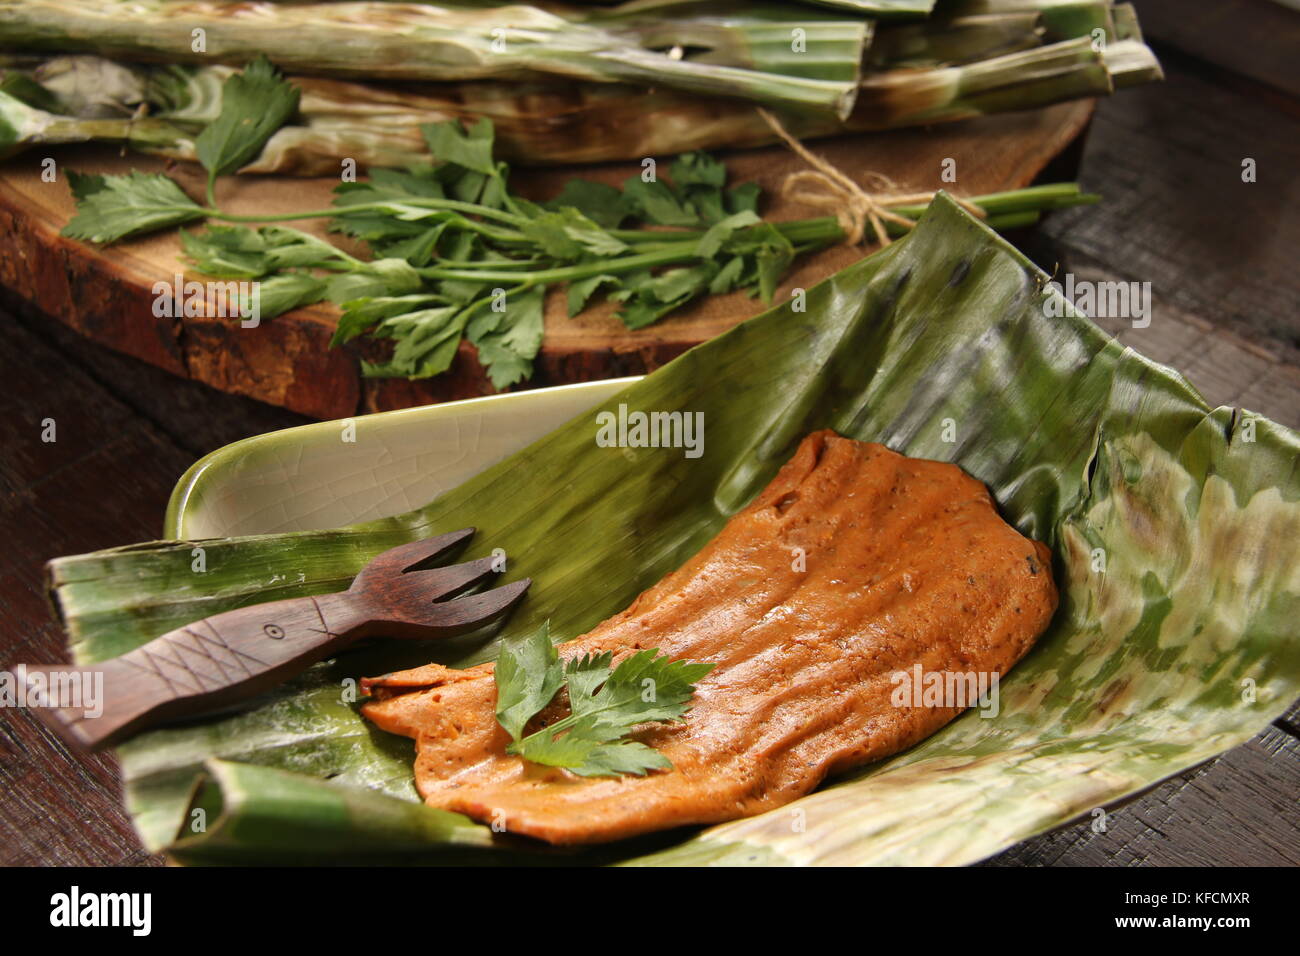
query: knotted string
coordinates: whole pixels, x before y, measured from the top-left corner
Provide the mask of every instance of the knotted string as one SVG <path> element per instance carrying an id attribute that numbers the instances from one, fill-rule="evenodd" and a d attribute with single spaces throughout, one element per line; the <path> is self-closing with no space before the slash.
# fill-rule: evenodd
<path id="1" fill-rule="evenodd" d="M 896 213 L 888 207 L 930 202 L 937 191 L 901 193 L 895 183 L 883 174 L 872 172 L 865 174 L 876 194 L 870 193 L 827 160 L 812 153 L 788 132 L 777 118 L 766 109 L 758 108 L 758 112 L 783 142 L 813 169 L 790 173 L 782 184 L 781 193 L 788 200 L 832 212 L 851 245 L 862 242 L 868 223 L 881 246 L 891 243 L 885 223 L 892 223 L 910 230 L 915 224 L 914 220 Z M 982 208 L 959 197 L 952 198 L 979 219 L 987 215 Z"/>

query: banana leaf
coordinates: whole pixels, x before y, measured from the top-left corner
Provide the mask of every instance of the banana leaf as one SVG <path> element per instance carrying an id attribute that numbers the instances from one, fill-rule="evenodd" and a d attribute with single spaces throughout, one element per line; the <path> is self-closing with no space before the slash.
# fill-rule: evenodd
<path id="1" fill-rule="evenodd" d="M 875 19 L 903 18 L 908 19 L 927 16 L 935 5 L 936 0 L 802 0 L 793 6 L 796 11 L 800 4 L 833 9 Z M 732 0 L 728 3 L 717 0 L 626 0 L 611 7 L 603 7 L 595 0 L 578 0 L 579 5 L 589 7 L 594 17 L 606 12 L 619 16 L 637 13 L 663 13 L 674 16 L 681 9 L 743 5 L 743 0 Z"/>
<path id="2" fill-rule="evenodd" d="M 905 66 L 919 68 L 960 64 L 1093 34 L 1093 30 L 1115 31 L 1111 0 L 1068 0 L 1064 4 L 1037 0 L 1009 0 L 991 5 L 983 0 L 953 0 L 936 8 L 934 15 L 927 20 L 881 24 L 875 30 L 864 65 L 869 71 Z"/>
<path id="3" fill-rule="evenodd" d="M 708 51 L 709 59 L 671 48 L 681 42 L 675 33 L 664 48 L 644 45 L 633 22 L 569 20 L 548 10 L 523 4 L 495 7 L 357 2 L 263 5 L 251 12 L 239 4 L 146 0 L 105 5 L 94 0 L 0 0 L 0 48 L 15 51 L 89 52 L 149 61 L 244 64 L 262 54 L 286 71 L 371 79 L 455 81 L 492 78 L 513 81 L 547 75 L 599 82 L 665 86 L 697 94 L 722 96 L 846 116 L 853 105 L 861 63 L 874 21 L 833 11 L 760 4 L 752 15 L 746 5 L 673 23 Z M 791 29 L 803 29 L 807 50 L 791 48 Z M 197 30 L 206 39 L 203 49 L 193 48 Z"/>
<path id="4" fill-rule="evenodd" d="M 342 157 L 350 157 L 366 168 L 407 165 L 428 158 L 420 125 L 450 119 L 492 118 L 502 158 L 521 165 L 601 162 L 694 150 L 762 145 L 776 140 L 771 127 L 754 109 L 727 101 L 613 84 L 525 85 L 479 82 L 396 87 L 318 77 L 292 77 L 302 93 L 301 124 L 279 129 L 244 173 L 336 174 Z M 960 120 L 1010 110 L 1030 109 L 1077 98 L 1109 95 L 1118 86 L 1159 78 L 1159 64 L 1141 41 L 1116 42 L 1099 51 L 1083 37 L 956 66 L 930 69 L 902 68 L 871 73 L 863 79 L 852 115 L 845 121 L 782 111 L 782 123 L 800 139 Z M 53 75 L 50 91 L 85 103 L 88 91 L 134 91 L 137 99 L 94 103 L 93 118 L 103 110 L 119 122 L 82 127 L 74 121 L 40 114 L 36 107 L 15 102 L 11 109 L 26 116 L 0 144 L 6 153 L 37 143 L 131 136 L 134 103 L 157 105 L 152 120 L 177 129 L 169 142 L 166 133 L 147 130 L 133 146 L 177 159 L 194 159 L 193 136 L 220 106 L 214 95 L 231 68 L 219 66 L 197 68 L 126 66 L 96 57 L 55 57 L 38 64 L 35 76 Z M 29 58 L 0 56 L 0 68 L 31 69 Z"/>
<path id="5" fill-rule="evenodd" d="M 67 117 L 36 108 L 0 88 L 0 159 L 40 144 L 63 144 L 96 141 L 128 144 L 141 150 L 158 149 L 170 151 L 183 150 L 193 154 L 193 142 L 186 130 L 165 119 L 146 118 L 136 119 L 116 118 L 88 119 Z"/>
<path id="6" fill-rule="evenodd" d="M 1300 695 L 1300 476 L 1300 434 L 1239 409 L 1211 409 L 1180 375 L 1124 348 L 1070 306 L 1043 273 L 942 194 L 908 236 L 807 291 L 805 311 L 788 302 L 691 351 L 608 400 L 603 409 L 704 412 L 705 456 L 691 461 L 672 449 L 604 450 L 595 446 L 595 408 L 415 512 L 339 530 L 204 541 L 208 573 L 193 573 L 190 541 L 153 543 L 54 561 L 51 587 L 80 663 L 110 657 L 197 617 L 259 601 L 342 589 L 365 560 L 387 546 L 464 525 L 478 526 L 482 553 L 499 546 L 511 554 L 511 573 L 533 577 L 532 592 L 503 630 L 432 646 L 389 641 L 321 664 L 244 713 L 140 735 L 120 748 L 129 808 L 147 845 L 189 862 L 396 858 L 422 861 L 831 864 L 963 864 L 1155 784 L 1252 737 Z M 379 732 L 357 715 L 350 680 L 434 659 L 458 667 L 493 658 L 501 642 L 529 633 L 547 618 L 557 641 L 581 634 L 694 553 L 768 481 L 808 431 L 826 427 L 915 456 L 954 462 L 988 485 L 1008 522 L 1052 548 L 1062 606 L 1035 648 L 1004 680 L 996 719 L 968 712 L 914 749 L 839 779 L 788 807 L 732 823 L 558 856 L 414 802 L 411 742 Z"/>

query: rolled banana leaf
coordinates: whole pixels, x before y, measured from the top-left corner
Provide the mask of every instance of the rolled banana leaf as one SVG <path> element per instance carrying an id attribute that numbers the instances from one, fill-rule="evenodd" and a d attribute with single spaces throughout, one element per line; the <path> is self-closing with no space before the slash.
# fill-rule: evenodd
<path id="1" fill-rule="evenodd" d="M 936 0 L 804 0 L 815 5 L 855 11 L 874 17 L 884 19 L 895 17 L 925 16 L 933 7 Z"/>
<path id="2" fill-rule="evenodd" d="M 1163 72 L 1154 56 L 1146 45 L 1133 4 L 1117 4 L 1113 11 L 1114 31 L 1109 40 L 1107 54 L 1117 90 L 1163 79 Z"/>
<path id="3" fill-rule="evenodd" d="M 141 150 L 163 150 L 167 152 L 193 152 L 192 136 L 185 129 L 168 120 L 147 117 L 136 120 L 119 117 L 86 119 L 65 116 L 38 109 L 0 88 L 0 159 L 45 143 L 51 145 L 86 142 L 119 142 Z"/>
<path id="4" fill-rule="evenodd" d="M 302 95 L 299 122 L 280 129 L 244 172 L 331 176 L 347 158 L 366 168 L 407 165 L 426 156 L 420 125 L 450 119 L 492 118 L 502 157 L 522 165 L 623 160 L 700 149 L 773 143 L 774 131 L 748 105 L 734 101 L 607 83 L 505 83 L 490 81 L 403 85 L 364 83 L 319 76 L 294 76 Z M 1161 79 L 1160 65 L 1144 43 L 1131 5 L 1095 0 L 950 0 L 925 21 L 888 23 L 876 30 L 853 112 L 845 121 L 798 111 L 781 113 L 784 124 L 803 139 L 958 120 L 1010 110 L 1034 108 Z M 22 122 L 9 121 L 2 146 L 6 154 L 40 143 L 116 140 L 173 158 L 194 160 L 194 136 L 218 114 L 222 81 L 234 70 L 227 66 L 144 65 L 81 55 L 40 56 L 0 53 L 0 91 L 52 116 L 26 112 Z M 637 35 L 637 43 L 672 44 L 699 35 L 711 53 L 738 62 L 754 62 L 756 53 L 735 46 L 736 25 L 717 15 L 726 5 L 656 0 L 621 5 L 600 15 Z M 765 21 L 762 7 L 747 12 L 750 32 L 771 31 L 768 59 L 776 66 L 786 46 L 785 23 Z M 680 8 L 696 15 L 676 22 L 663 13 Z M 17 116 L 23 109 L 7 102 L 3 111 Z M 116 122 L 78 124 L 72 117 Z M 714 13 L 714 21 L 700 15 L 696 8 Z"/>
<path id="5" fill-rule="evenodd" d="M 428 158 L 420 125 L 450 119 L 492 118 L 501 157 L 522 165 L 615 161 L 701 149 L 754 146 L 775 142 L 775 133 L 753 108 L 730 101 L 611 84 L 517 85 L 487 82 L 396 87 L 298 75 L 302 123 L 279 129 L 245 173 L 337 174 L 341 160 L 348 157 L 364 168 L 408 165 Z M 798 113 L 781 113 L 785 126 L 802 139 L 958 120 L 1111 93 L 1118 85 L 1131 85 L 1123 71 L 1141 71 L 1143 79 L 1159 78 L 1159 65 L 1141 40 L 1118 41 L 1099 50 L 1083 37 L 955 66 L 927 69 L 902 68 L 871 73 L 863 80 L 853 113 L 846 122 Z M 170 140 L 141 136 L 137 148 L 179 159 L 194 159 L 193 135 L 219 111 L 219 91 L 229 66 L 148 68 L 89 57 L 57 57 L 34 65 L 25 58 L 0 58 L 0 66 L 29 72 L 48 90 L 77 103 L 90 103 L 97 119 L 105 110 L 119 118 L 130 114 L 136 102 L 158 104 L 152 118 L 191 131 Z M 123 90 L 145 99 L 120 101 L 117 107 L 92 98 L 95 90 Z M 72 121 L 54 127 L 69 141 L 82 142 L 89 135 Z M 49 134 L 8 145 L 11 152 L 36 142 L 54 142 Z M 131 127 L 123 123 L 113 130 L 128 135 Z M 123 69 L 136 78 L 132 83 L 121 77 Z"/>
<path id="6" fill-rule="evenodd" d="M 356 713 L 355 679 L 433 660 L 459 667 L 494 658 L 500 645 L 549 621 L 556 640 L 574 637 L 618 610 L 707 542 L 772 476 L 807 432 L 825 427 L 911 455 L 954 462 L 988 485 L 1008 522 L 1052 548 L 1062 606 L 1035 648 L 1003 681 L 997 717 L 968 712 L 916 748 L 836 780 L 790 806 L 752 818 L 564 856 L 579 862 L 674 863 L 964 864 L 1136 792 L 1249 739 L 1300 696 L 1300 434 L 1240 409 L 1210 409 L 1183 377 L 1123 347 L 1071 307 L 1043 272 L 942 194 L 909 235 L 808 290 L 803 309 L 780 305 L 685 355 L 417 511 L 336 531 L 148 544 L 57 560 L 49 568 L 52 591 L 79 663 L 109 658 L 199 617 L 260 601 L 341 590 L 366 560 L 388 546 L 471 524 L 482 551 L 505 547 L 512 575 L 533 577 L 531 593 L 503 629 L 430 646 L 390 641 L 318 665 L 244 713 L 144 734 L 120 747 L 128 805 L 146 845 L 190 862 L 389 858 L 517 863 L 548 851 L 416 804 L 410 742 L 378 732 Z M 673 449 L 602 449 L 594 441 L 598 411 L 702 411 L 705 455 L 689 460 Z M 206 551 L 206 573 L 194 573 L 192 548 Z M 358 454 L 365 448 L 365 418 L 358 419 Z"/>
<path id="7" fill-rule="evenodd" d="M 815 5 L 854 11 L 877 18 L 924 16 L 933 8 L 935 0 L 804 0 Z"/>
<path id="8" fill-rule="evenodd" d="M 97 0 L 0 0 L 0 48 L 13 52 L 85 52 L 161 62 L 244 64 L 263 54 L 284 71 L 368 79 L 456 81 L 491 78 L 514 81 L 549 75 L 594 82 L 663 86 L 695 94 L 728 97 L 843 116 L 851 110 L 872 21 L 827 10 L 764 5 L 691 15 L 670 24 L 677 32 L 665 38 L 643 37 L 637 20 L 572 21 L 546 9 L 522 4 L 494 7 L 368 2 L 253 4 L 143 0 L 105 5 Z M 686 35 L 693 36 L 691 52 L 682 52 Z M 801 31 L 801 44 L 792 44 L 792 29 Z"/>
<path id="9" fill-rule="evenodd" d="M 1001 0 L 992 4 L 986 0 L 952 0 L 937 6 L 933 16 L 926 20 L 881 24 L 875 30 L 864 64 L 869 71 L 902 67 L 924 68 L 955 65 L 1081 37 L 1092 37 L 1095 29 L 1109 35 L 1115 28 L 1113 17 L 1115 5 L 1109 0 Z"/>
<path id="10" fill-rule="evenodd" d="M 627 0 L 621 3 L 602 3 L 598 0 L 570 0 L 566 3 L 553 3 L 546 0 L 538 5 L 550 10 L 563 10 L 567 19 L 577 19 L 584 16 L 623 15 L 638 13 L 664 13 L 672 15 L 681 10 L 696 7 L 738 6 L 741 0 Z M 925 17 L 934 8 L 936 0 L 798 0 L 803 4 L 852 12 L 868 18 L 909 18 Z M 301 0 L 270 0 L 284 3 L 301 2 Z M 339 0 L 323 0 L 323 2 L 339 2 Z"/>

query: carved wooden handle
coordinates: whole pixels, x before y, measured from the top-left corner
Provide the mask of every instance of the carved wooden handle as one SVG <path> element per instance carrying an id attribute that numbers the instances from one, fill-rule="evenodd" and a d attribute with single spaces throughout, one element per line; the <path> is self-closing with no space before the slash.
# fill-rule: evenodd
<path id="1" fill-rule="evenodd" d="M 51 728 L 74 743 L 92 749 L 108 746 L 142 728 L 206 712 L 261 693 L 359 638 L 375 636 L 422 639 L 464 634 L 504 615 L 523 597 L 531 582 L 526 578 L 486 591 L 455 595 L 479 585 L 498 571 L 495 556 L 433 569 L 422 567 L 466 542 L 475 530 L 467 528 L 390 548 L 366 562 L 346 592 L 266 603 L 222 613 L 168 633 L 120 657 L 87 667 L 28 667 L 29 700 L 36 682 L 52 686 L 51 698 L 34 710 Z"/>
<path id="2" fill-rule="evenodd" d="M 222 613 L 163 635 L 118 658 L 83 667 L 53 665 L 27 668 L 29 691 L 43 683 L 45 703 L 35 712 L 63 737 L 91 750 L 108 746 L 145 727 L 207 712 L 268 690 L 359 637 L 368 622 L 347 592 L 266 603 Z"/>

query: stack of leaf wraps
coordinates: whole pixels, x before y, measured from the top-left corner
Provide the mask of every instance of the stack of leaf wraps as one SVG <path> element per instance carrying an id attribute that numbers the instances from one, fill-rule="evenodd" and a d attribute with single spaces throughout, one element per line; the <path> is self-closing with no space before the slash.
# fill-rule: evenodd
<path id="1" fill-rule="evenodd" d="M 247 163 L 245 171 L 335 176 L 344 158 L 366 167 L 403 166 L 426 155 L 418 127 L 444 120 L 490 118 L 497 126 L 501 158 L 520 164 L 613 161 L 775 141 L 772 128 L 754 109 L 768 106 L 792 134 L 801 138 L 942 122 L 1096 96 L 1160 77 L 1159 64 L 1144 43 L 1132 5 L 1099 0 L 823 0 L 789 3 L 706 0 L 633 0 L 620 4 L 473 6 L 355 2 L 260 3 L 66 0 L 0 0 L 0 154 L 40 143 L 114 139 L 169 156 L 195 158 L 194 138 L 219 110 L 221 82 L 235 69 L 264 54 L 304 92 L 299 116 Z"/>

